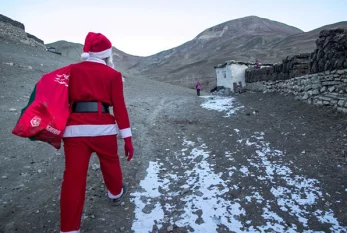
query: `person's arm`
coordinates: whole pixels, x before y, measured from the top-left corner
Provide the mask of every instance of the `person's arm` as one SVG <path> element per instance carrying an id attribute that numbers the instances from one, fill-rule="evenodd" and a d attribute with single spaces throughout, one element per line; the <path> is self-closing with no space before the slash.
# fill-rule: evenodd
<path id="1" fill-rule="evenodd" d="M 112 77 L 111 87 L 111 91 L 113 108 L 114 115 L 119 129 L 121 137 L 124 139 L 125 145 L 124 144 L 125 156 L 126 156 L 128 161 L 130 161 L 133 155 L 134 151 L 132 144 L 131 138 L 132 136 L 128 114 L 124 99 L 123 88 L 122 76 L 121 74 L 117 72 L 114 77 Z"/>

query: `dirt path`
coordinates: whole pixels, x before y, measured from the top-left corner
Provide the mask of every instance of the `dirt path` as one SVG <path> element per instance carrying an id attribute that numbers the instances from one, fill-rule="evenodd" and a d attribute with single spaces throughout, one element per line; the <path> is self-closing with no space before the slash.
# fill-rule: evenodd
<path id="1" fill-rule="evenodd" d="M 206 97 L 207 93 L 202 93 L 203 97 L 196 97 L 196 91 L 140 78 L 128 78 L 125 83 L 125 94 L 134 136 L 135 156 L 131 162 L 126 162 L 123 153 L 123 141 L 119 139 L 119 149 L 125 181 L 128 185 L 128 196 L 120 206 L 112 206 L 107 197 L 96 156 L 92 156 L 88 177 L 86 199 L 81 232 L 209 232 L 347 232 L 347 202 L 346 117 L 295 101 L 292 97 L 275 94 L 247 93 L 231 98 Z M 41 74 L 64 64 L 57 56 L 55 64 L 44 56 L 54 56 L 16 45 L 21 55 L 16 57 L 6 45 L 3 50 L 9 54 L 0 55 L 1 82 L 0 91 L 0 137 L 0 232 L 8 233 L 17 232 L 59 232 L 59 195 L 64 163 L 63 150 L 57 151 L 43 143 L 36 143 L 12 136 L 10 132 L 18 117 L 19 111 L 25 104 L 34 84 Z M 11 65 L 6 62 L 13 62 L 17 65 Z"/>
<path id="2" fill-rule="evenodd" d="M 232 110 L 218 113 L 201 108 L 197 102 L 206 100 L 186 98 L 183 102 L 178 98 L 172 98 L 172 108 L 166 108 L 158 118 L 161 126 L 155 129 L 155 134 L 161 135 L 154 143 L 159 155 L 149 164 L 146 177 L 140 182 L 142 189 L 134 193 L 135 217 L 132 229 L 136 232 L 166 232 L 172 229 L 176 232 L 300 232 L 307 231 L 346 232 L 346 218 L 345 211 L 347 184 L 344 178 L 346 174 L 346 158 L 344 157 L 346 120 L 345 116 L 326 112 L 298 102 L 294 102 L 290 97 L 247 93 L 234 99 L 219 99 L 214 97 L 205 106 L 209 108 L 220 103 L 222 108 Z M 234 115 L 232 109 L 237 109 Z"/>

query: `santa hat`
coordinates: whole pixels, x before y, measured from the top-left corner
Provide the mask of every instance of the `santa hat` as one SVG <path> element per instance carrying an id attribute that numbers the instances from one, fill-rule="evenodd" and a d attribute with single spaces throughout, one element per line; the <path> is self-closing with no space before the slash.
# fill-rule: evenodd
<path id="1" fill-rule="evenodd" d="M 112 45 L 110 41 L 103 35 L 100 33 L 89 32 L 87 36 L 86 35 L 85 43 L 83 48 L 83 52 L 81 56 L 82 60 L 87 60 L 89 56 L 90 57 L 93 57 L 101 59 L 107 58 L 112 56 Z"/>

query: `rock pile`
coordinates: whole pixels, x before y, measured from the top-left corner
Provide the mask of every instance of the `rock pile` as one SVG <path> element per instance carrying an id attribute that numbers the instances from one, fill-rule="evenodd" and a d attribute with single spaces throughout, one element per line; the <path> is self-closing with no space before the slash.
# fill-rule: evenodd
<path id="1" fill-rule="evenodd" d="M 33 39 L 37 42 L 43 45 L 44 45 L 44 41 L 29 33 L 27 33 L 27 37 L 31 39 Z"/>
<path id="2" fill-rule="evenodd" d="M 301 54 L 293 56 L 289 56 L 284 59 L 282 63 L 278 64 L 268 67 L 262 67 L 261 69 L 253 68 L 247 69 L 245 74 L 246 82 L 249 83 L 260 81 L 264 81 L 271 80 L 271 81 L 278 80 L 285 80 L 304 75 L 309 73 L 309 60 L 310 56 L 309 52 L 304 54 Z"/>
<path id="3" fill-rule="evenodd" d="M 0 15 L 0 22 L 7 23 L 5 24 L 10 24 L 23 30 L 24 31 L 25 31 L 25 27 L 24 24 L 21 23 L 17 21 L 13 20 L 12 19 L 5 16 L 1 14 Z"/>
<path id="4" fill-rule="evenodd" d="M 329 70 L 331 71 L 337 69 L 347 69 L 347 29 L 335 29 L 333 30 L 325 30 L 321 31 L 319 37 L 316 42 L 317 47 L 315 51 L 311 53 L 310 60 L 310 73 L 316 73 Z"/>
<path id="5" fill-rule="evenodd" d="M 11 19 L 5 16 L 0 14 L 0 36 L 8 39 L 26 44 L 32 46 L 45 48 L 44 43 L 43 41 L 36 37 L 30 34 L 25 32 L 25 26 L 21 23 Z"/>

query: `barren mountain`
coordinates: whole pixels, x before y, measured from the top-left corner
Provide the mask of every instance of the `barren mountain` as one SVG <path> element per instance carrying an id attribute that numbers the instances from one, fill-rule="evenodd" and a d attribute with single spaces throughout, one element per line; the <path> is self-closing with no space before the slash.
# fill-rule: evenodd
<path id="1" fill-rule="evenodd" d="M 335 24 L 327 25 L 309 32 L 304 32 L 294 27 L 274 21 L 253 16 L 237 19 L 226 22 L 207 29 L 198 35 L 192 40 L 185 43 L 177 47 L 146 57 L 139 57 L 130 55 L 114 48 L 114 59 L 116 67 L 119 70 L 126 76 L 141 76 L 152 79 L 166 82 L 186 87 L 193 88 L 197 79 L 201 79 L 203 90 L 211 90 L 216 84 L 216 80 L 215 71 L 213 67 L 228 60 L 248 61 L 255 62 L 256 59 L 263 63 L 278 63 L 287 56 L 301 53 L 312 52 L 315 48 L 315 42 L 321 30 L 341 27 L 342 28 L 347 28 L 347 22 L 340 22 Z M 65 42 L 60 41 L 49 45 L 56 47 L 58 51 L 69 57 L 78 60 L 82 51 L 82 45 Z"/>
<path id="2" fill-rule="evenodd" d="M 203 79 L 203 86 L 207 86 L 212 87 L 215 83 L 215 75 L 213 66 L 231 59 L 245 61 L 255 61 L 255 59 L 268 62 L 270 57 L 276 57 L 276 54 L 270 54 L 262 53 L 262 51 L 274 42 L 278 42 L 287 37 L 294 34 L 303 33 L 300 29 L 277 22 L 253 16 L 243 18 L 229 21 L 210 28 L 199 34 L 192 40 L 180 46 L 142 59 L 139 63 L 129 68 L 134 74 L 139 73 L 148 77 L 163 81 L 185 86 L 194 85 L 196 79 Z M 249 53 L 250 50 L 254 50 L 254 53 Z"/>
<path id="3" fill-rule="evenodd" d="M 228 60 L 249 61 L 254 62 L 258 60 L 263 63 L 277 63 L 287 56 L 307 52 L 312 52 L 315 48 L 315 42 L 321 30 L 340 27 L 347 28 L 347 22 L 342 22 L 322 27 L 309 32 L 303 32 L 296 28 L 277 22 L 253 16 L 234 20 L 213 27 L 206 30 L 190 41 L 180 46 L 157 54 L 152 56 L 143 58 L 139 63 L 129 69 L 135 73 L 138 72 L 147 77 L 187 87 L 193 87 L 197 79 L 202 80 L 202 85 L 205 90 L 209 90 L 216 86 L 216 80 L 215 71 L 213 67 Z"/>
<path id="4" fill-rule="evenodd" d="M 283 54 L 282 57 L 291 54 L 287 54 L 286 51 L 290 51 L 290 53 L 294 55 L 295 54 L 303 53 L 312 52 L 316 49 L 316 45 L 315 42 L 318 38 L 321 31 L 324 30 L 340 28 L 347 28 L 347 21 L 342 21 L 344 22 L 339 22 L 337 23 L 324 26 L 308 32 L 305 32 L 289 36 L 286 38 L 280 41 L 269 46 L 269 51 L 273 50 L 274 51 L 279 51 Z"/>

